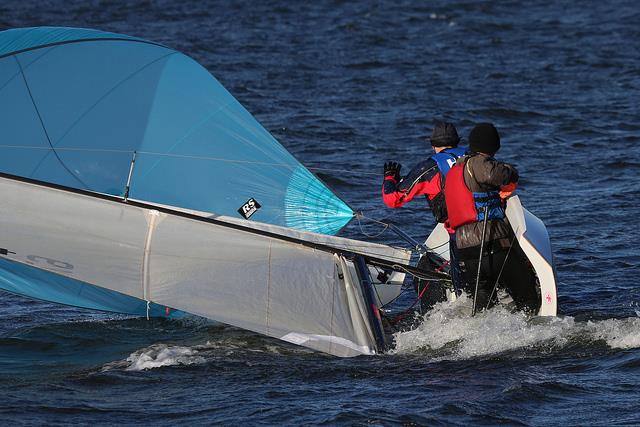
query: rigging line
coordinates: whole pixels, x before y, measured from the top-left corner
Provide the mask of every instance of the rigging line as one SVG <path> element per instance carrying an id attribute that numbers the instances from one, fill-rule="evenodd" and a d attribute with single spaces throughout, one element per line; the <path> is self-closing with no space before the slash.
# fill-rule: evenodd
<path id="1" fill-rule="evenodd" d="M 396 302 L 403 296 L 412 290 L 409 288 L 404 288 L 406 289 L 402 289 L 399 295 L 391 300 L 389 302 L 379 308 L 383 309 L 389 306 L 390 306 Z"/>
<path id="2" fill-rule="evenodd" d="M 348 247 L 342 247 L 344 248 L 340 248 L 354 253 L 362 255 L 366 257 L 373 257 L 380 256 L 382 260 L 383 259 L 393 263 L 396 262 L 408 262 L 405 258 L 394 256 L 381 255 L 374 252 L 367 252 L 363 250 L 352 250 Z M 385 265 L 389 266 L 389 264 Z"/>
<path id="3" fill-rule="evenodd" d="M 358 249 L 357 250 L 358 246 L 337 245 L 334 247 L 341 249 L 365 256 L 366 257 L 381 257 L 381 259 L 387 260 L 391 262 L 408 262 L 408 260 L 404 257 L 382 254 L 380 254 L 374 251 L 368 252 L 363 249 Z M 403 248 L 399 249 L 402 250 Z"/>
<path id="4" fill-rule="evenodd" d="M 406 287 L 403 285 L 401 285 L 402 287 L 401 291 L 398 296 L 397 296 L 379 308 L 381 308 L 382 309 L 386 307 L 391 305 L 397 301 L 404 295 L 408 292 L 412 290 L 410 287 Z M 382 284 L 388 286 L 390 285 L 384 284 Z"/>
<path id="5" fill-rule="evenodd" d="M 58 139 L 58 143 L 64 140 L 64 139 L 78 123 L 105 99 L 125 83 L 130 80 L 144 70 L 156 63 L 168 57 L 177 53 L 178 52 L 173 51 L 163 55 L 147 63 L 119 81 L 115 85 L 109 89 L 81 114 L 77 118 Z"/>
<path id="6" fill-rule="evenodd" d="M 478 266 L 475 283 L 475 289 L 473 299 L 472 317 L 475 316 L 476 311 L 477 293 L 479 285 L 482 264 L 483 258 L 483 252 L 486 234 L 489 212 L 489 206 L 487 203 L 484 208 L 484 214 L 483 223 L 479 256 Z"/>
<path id="7" fill-rule="evenodd" d="M 173 150 L 177 146 L 186 140 L 192 134 L 197 131 L 213 117 L 223 110 L 227 108 L 232 102 L 220 106 L 213 111 L 209 111 L 206 116 L 200 119 L 197 123 L 192 126 L 179 138 L 174 142 L 168 150 L 169 151 Z M 148 169 L 139 179 L 144 179 L 154 170 L 161 160 L 156 160 L 156 162 L 151 166 Z"/>
<path id="8" fill-rule="evenodd" d="M 514 235 L 511 241 L 511 243 L 508 251 L 503 262 L 497 278 L 492 289 L 492 291 L 489 298 L 487 302 L 487 307 L 486 305 L 485 310 L 487 310 L 494 293 L 496 291 L 498 283 L 509 256 L 510 253 L 516 238 L 517 234 L 516 234 L 518 229 L 517 228 L 515 232 L 514 230 Z"/>
<path id="9" fill-rule="evenodd" d="M 50 53 L 56 50 L 58 46 L 53 46 L 47 49 L 43 49 L 42 53 L 30 62 L 29 63 L 29 64 L 24 67 L 24 70 L 27 70 L 44 57 Z M 10 78 L 3 86 L 0 86 L 0 90 L 1 90 L 12 81 L 16 77 L 20 74 L 21 74 L 21 71 L 18 71 L 15 75 Z M 30 31 L 26 33 L 24 34 L 27 35 Z M 13 53 L 10 55 L 14 55 Z M 16 55 L 18 54 L 17 52 Z"/>
<path id="10" fill-rule="evenodd" d="M 392 264 L 394 265 L 390 265 L 390 267 L 397 270 L 401 270 L 403 272 L 419 279 L 429 281 L 452 282 L 450 278 L 448 279 L 436 277 L 432 277 L 422 276 L 421 275 L 417 273 L 405 268 L 405 266 L 396 264 Z"/>
<path id="11" fill-rule="evenodd" d="M 430 285 L 429 281 L 426 281 L 426 285 L 419 293 L 417 298 L 411 305 L 411 306 L 406 309 L 394 318 L 393 321 L 394 324 L 403 319 L 414 306 L 416 305 L 418 301 L 421 301 L 423 295 L 429 287 Z M 434 272 L 439 272 L 443 270 L 444 266 L 449 262 L 446 261 L 438 267 Z M 419 289 L 420 284 L 417 288 Z"/>
<path id="12" fill-rule="evenodd" d="M 444 246 L 449 244 L 449 241 L 447 241 L 443 243 L 432 248 L 433 249 L 443 248 Z"/>
<path id="13" fill-rule="evenodd" d="M 37 106 L 29 85 L 27 81 L 26 76 L 23 69 L 21 64 L 17 57 L 18 56 L 13 56 L 20 70 L 24 83 L 37 115 L 44 133 L 53 153 L 65 170 L 67 170 L 71 176 L 77 180 L 84 188 L 89 189 L 89 186 L 86 184 L 75 174 L 68 168 L 59 156 L 52 144 L 50 137 L 47 130 L 45 126 L 41 115 Z M 42 162 L 46 156 L 45 156 L 31 173 L 32 176 L 40 166 Z"/>
<path id="14" fill-rule="evenodd" d="M 137 151 L 138 154 L 143 154 L 150 155 L 202 160 L 218 161 L 228 163 L 236 163 L 269 166 L 284 167 L 292 170 L 298 167 L 298 165 L 291 165 L 282 163 L 253 161 L 249 160 L 229 159 L 215 157 L 190 155 L 170 153 L 166 153 L 147 151 Z M 94 152 L 99 153 L 123 153 L 132 154 L 135 150 L 111 149 L 72 147 L 55 147 L 55 149 L 50 147 L 1 144 L 0 148 L 23 149 L 49 150 L 62 151 Z M 305 166 L 307 169 L 312 170 L 345 173 L 363 175 L 378 176 L 379 174 L 371 172 L 364 172 L 355 170 L 337 169 Z"/>
<path id="15" fill-rule="evenodd" d="M 372 218 L 365 216 L 363 212 L 361 211 L 356 213 L 356 216 L 361 217 L 368 220 L 368 221 L 373 222 L 378 224 L 383 225 L 388 228 L 390 224 L 383 221 Z"/>
<path id="16" fill-rule="evenodd" d="M 425 286 L 420 292 L 417 297 L 411 305 L 406 309 L 390 320 L 391 323 L 394 324 L 398 323 L 400 320 L 404 319 L 420 300 L 421 301 L 422 297 L 427 290 L 430 286 L 430 282 L 427 282 Z"/>
<path id="17" fill-rule="evenodd" d="M 369 238 L 377 238 L 379 237 L 386 232 L 390 225 L 386 224 L 385 223 L 384 227 L 380 233 L 373 235 L 375 234 L 368 234 L 368 233 L 364 231 L 359 215 L 355 215 L 360 232 L 365 236 Z"/>
<path id="18" fill-rule="evenodd" d="M 307 165 L 307 169 L 312 170 L 320 171 L 339 172 L 354 174 L 360 175 L 379 176 L 381 175 L 378 173 L 368 172 L 364 172 L 355 170 L 333 169 L 329 168 L 313 167 L 308 167 Z"/>
<path id="19" fill-rule="evenodd" d="M 409 243 L 413 246 L 412 252 L 428 253 L 437 254 L 433 249 L 426 246 L 426 244 L 418 242 L 402 230 L 391 223 L 387 223 L 367 217 L 362 211 L 354 213 L 356 217 L 366 219 L 372 222 L 384 225 L 393 232 L 404 240 Z"/>

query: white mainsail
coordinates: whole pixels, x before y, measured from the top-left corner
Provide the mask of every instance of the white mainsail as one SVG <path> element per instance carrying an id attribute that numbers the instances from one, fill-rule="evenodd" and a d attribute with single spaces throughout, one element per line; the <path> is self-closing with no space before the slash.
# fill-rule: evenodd
<path id="1" fill-rule="evenodd" d="M 26 266 L 21 272 L 28 277 L 30 270 L 41 270 L 138 299 L 191 313 L 338 356 L 351 356 L 376 353 L 376 344 L 358 279 L 353 276 L 354 265 L 339 253 L 316 249 L 285 239 L 293 234 L 310 242 L 317 241 L 343 248 L 358 246 L 358 250 L 397 262 L 409 260 L 409 253 L 386 246 L 254 223 L 247 229 L 238 227 L 243 221 L 230 221 L 225 225 L 224 217 L 217 217 L 214 224 L 202 216 L 173 214 L 160 206 L 143 207 L 112 196 L 87 194 L 6 177 L 1 177 L 0 190 L 4 201 L 0 208 L 1 247 L 7 250 L 6 260 Z M 269 231 L 266 235 L 253 232 L 262 228 Z"/>

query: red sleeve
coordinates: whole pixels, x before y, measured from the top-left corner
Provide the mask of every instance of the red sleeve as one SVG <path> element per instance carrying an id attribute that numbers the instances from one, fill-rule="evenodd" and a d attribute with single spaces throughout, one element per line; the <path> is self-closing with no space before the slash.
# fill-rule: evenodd
<path id="1" fill-rule="evenodd" d="M 385 176 L 382 187 L 382 193 L 383 201 L 385 205 L 391 208 L 397 208 L 401 207 L 403 203 L 402 199 L 405 194 L 397 189 L 397 182 L 393 176 Z"/>
<path id="2" fill-rule="evenodd" d="M 398 189 L 395 179 L 391 176 L 385 177 L 383 183 L 382 192 L 383 200 L 386 206 L 393 208 L 398 208 L 402 206 L 407 202 L 411 201 L 414 197 L 426 194 L 431 201 L 440 191 L 440 174 L 436 173 L 429 181 L 422 181 L 407 189 Z"/>

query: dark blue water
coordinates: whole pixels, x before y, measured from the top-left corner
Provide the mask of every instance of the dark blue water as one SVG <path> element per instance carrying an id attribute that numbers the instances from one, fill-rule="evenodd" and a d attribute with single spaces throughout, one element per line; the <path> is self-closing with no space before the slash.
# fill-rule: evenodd
<path id="1" fill-rule="evenodd" d="M 421 2 L 194 2 L 23 1 L 4 0 L 0 5 L 0 28 L 46 25 L 90 27 L 144 37 L 184 51 L 206 66 L 292 153 L 323 177 L 348 203 L 374 217 L 392 219 L 415 238 L 426 236 L 434 223 L 422 201 L 393 212 L 380 201 L 381 165 L 387 160 L 398 160 L 408 168 L 429 154 L 425 139 L 435 118 L 454 121 L 464 137 L 476 121 L 494 121 L 503 136 L 500 157 L 517 165 L 523 177 L 518 193 L 526 206 L 547 223 L 556 256 L 562 318 L 537 324 L 499 310 L 473 319 L 455 317 L 455 307 L 442 307 L 413 332 L 397 336 L 398 348 L 385 356 L 338 359 L 244 332 L 195 320 L 149 321 L 92 313 L 0 294 L 0 419 L 13 424 L 117 424 L 152 423 L 283 425 L 438 425 L 461 424 L 564 425 L 640 425 L 640 234 L 637 223 L 640 212 L 640 6 L 634 1 L 563 1 L 495 2 L 464 0 Z M 344 232 L 348 237 L 363 238 L 355 223 Z M 394 236 L 383 234 L 377 241 L 400 244 Z"/>

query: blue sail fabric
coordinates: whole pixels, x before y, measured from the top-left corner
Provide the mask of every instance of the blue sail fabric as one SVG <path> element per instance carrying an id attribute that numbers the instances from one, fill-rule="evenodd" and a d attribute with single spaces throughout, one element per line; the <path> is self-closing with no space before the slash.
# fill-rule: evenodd
<path id="1" fill-rule="evenodd" d="M 22 296 L 67 305 L 88 309 L 125 314 L 136 316 L 163 317 L 176 319 L 186 317 L 187 313 L 154 303 L 149 303 L 148 308 L 146 301 L 117 292 L 23 264 L 0 258 L 0 289 Z"/>
<path id="2" fill-rule="evenodd" d="M 124 195 L 134 151 L 136 159 L 130 183 L 129 197 L 168 205 L 238 217 L 238 209 L 252 197 L 261 207 L 250 220 L 334 235 L 353 217 L 353 211 L 276 141 L 209 72 L 188 56 L 159 44 L 128 36 L 85 29 L 43 27 L 0 31 L 0 172 L 27 177 L 76 188 L 116 195 Z"/>

